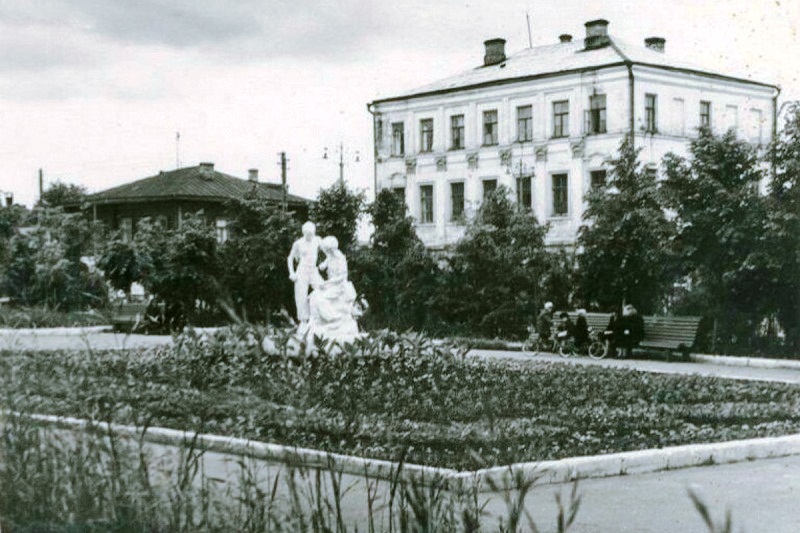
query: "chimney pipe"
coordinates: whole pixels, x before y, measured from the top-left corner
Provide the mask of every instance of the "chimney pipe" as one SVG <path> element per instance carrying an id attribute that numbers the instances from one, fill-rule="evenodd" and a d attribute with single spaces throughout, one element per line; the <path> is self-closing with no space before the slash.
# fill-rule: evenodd
<path id="1" fill-rule="evenodd" d="M 213 172 L 214 168 L 214 163 L 212 162 L 201 162 L 199 166 L 200 166 L 200 171 L 204 173 L 209 173 Z"/>
<path id="2" fill-rule="evenodd" d="M 254 182 L 258 182 L 258 169 L 254 168 L 252 168 L 248 170 L 248 177 L 249 181 Z"/>
<path id="3" fill-rule="evenodd" d="M 651 37 L 645 38 L 644 42 L 646 47 L 653 50 L 664 53 L 665 49 L 665 45 L 666 39 L 661 37 L 655 37 Z"/>
<path id="4" fill-rule="evenodd" d="M 489 66 L 501 63 L 506 60 L 505 49 L 505 39 L 499 38 L 491 39 L 484 42 L 485 47 L 484 66 Z"/>
<path id="5" fill-rule="evenodd" d="M 572 35 L 570 34 L 563 34 L 559 35 L 559 41 L 562 43 L 568 43 L 572 42 Z"/>
<path id="6" fill-rule="evenodd" d="M 607 30 L 609 23 L 606 19 L 597 19 L 585 23 L 586 35 L 584 42 L 585 48 L 586 50 L 601 48 L 608 45 L 610 41 Z"/>

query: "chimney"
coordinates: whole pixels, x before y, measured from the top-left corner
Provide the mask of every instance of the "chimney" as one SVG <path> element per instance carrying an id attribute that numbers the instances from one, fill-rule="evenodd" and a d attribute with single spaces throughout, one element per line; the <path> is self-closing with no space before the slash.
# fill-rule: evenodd
<path id="1" fill-rule="evenodd" d="M 610 42 L 607 29 L 609 22 L 603 19 L 597 19 L 585 23 L 586 31 L 586 36 L 584 41 L 585 49 L 589 50 L 594 49 L 601 48 L 608 45 Z"/>
<path id="2" fill-rule="evenodd" d="M 5 203 L 6 207 L 12 207 L 13 205 L 14 197 L 13 193 L 9 192 L 10 193 L 5 193 Z"/>
<path id="3" fill-rule="evenodd" d="M 559 35 L 559 41 L 562 43 L 568 43 L 572 42 L 572 35 L 570 34 L 563 34 Z"/>
<path id="4" fill-rule="evenodd" d="M 254 168 L 252 168 L 248 170 L 248 180 L 252 182 L 258 182 L 258 169 Z"/>
<path id="5" fill-rule="evenodd" d="M 506 60 L 505 49 L 505 39 L 499 38 L 491 39 L 484 42 L 485 47 L 484 66 L 489 66 L 501 63 Z"/>
<path id="6" fill-rule="evenodd" d="M 212 162 L 201 162 L 199 166 L 200 168 L 200 172 L 205 174 L 209 174 L 214 171 L 214 163 Z"/>
<path id="7" fill-rule="evenodd" d="M 665 42 L 666 42 L 665 38 L 659 37 L 651 37 L 645 38 L 644 42 L 646 47 L 653 50 L 663 53 L 665 50 Z"/>

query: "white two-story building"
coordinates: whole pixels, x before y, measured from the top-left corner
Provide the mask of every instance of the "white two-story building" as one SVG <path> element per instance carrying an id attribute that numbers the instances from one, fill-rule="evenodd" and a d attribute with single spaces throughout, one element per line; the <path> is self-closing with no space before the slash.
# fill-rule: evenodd
<path id="1" fill-rule="evenodd" d="M 368 107 L 374 118 L 376 174 L 376 189 L 391 188 L 404 198 L 415 221 L 418 235 L 430 247 L 439 248 L 455 242 L 463 235 L 465 222 L 480 204 L 483 197 L 501 184 L 513 191 L 520 206 L 533 211 L 541 223 L 550 223 L 549 245 L 572 245 L 582 221 L 585 191 L 605 183 L 608 157 L 615 155 L 623 136 L 631 131 L 649 172 L 657 172 L 662 157 L 669 152 L 686 154 L 689 140 L 703 124 L 719 132 L 734 128 L 739 137 L 759 145 L 767 144 L 774 133 L 776 106 L 779 89 L 774 85 L 706 70 L 667 55 L 663 37 L 649 37 L 639 46 L 608 35 L 606 20 L 587 21 L 585 38 L 576 40 L 563 34 L 555 44 L 527 49 L 507 57 L 503 38 L 486 41 L 483 65 L 462 74 L 427 85 L 407 93 L 370 102 Z"/>

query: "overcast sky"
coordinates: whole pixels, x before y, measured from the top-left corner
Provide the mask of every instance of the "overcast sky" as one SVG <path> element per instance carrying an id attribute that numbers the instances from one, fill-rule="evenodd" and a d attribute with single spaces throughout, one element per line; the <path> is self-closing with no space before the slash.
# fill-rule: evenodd
<path id="1" fill-rule="evenodd" d="M 311 197 L 335 180 L 338 170 L 335 162 L 322 160 L 323 149 L 344 143 L 347 153 L 346 177 L 354 186 L 372 189 L 371 122 L 365 103 L 482 64 L 483 39 L 505 37 L 509 53 L 527 47 L 526 11 L 530 14 L 534 45 L 554 43 L 561 32 L 583 37 L 583 23 L 596 17 L 610 20 L 609 33 L 634 42 L 653 35 L 666 37 L 668 52 L 718 70 L 734 70 L 783 87 L 782 100 L 800 98 L 800 0 L 532 0 L 528 1 L 462 0 L 413 1 L 319 0 L 0 0 L 0 191 L 13 191 L 18 202 L 31 204 L 37 195 L 37 170 L 43 167 L 46 184 L 56 179 L 86 185 L 92 192 L 176 166 L 175 133 L 180 130 L 180 162 L 182 167 L 212 160 L 218 169 L 245 178 L 247 168 L 259 167 L 262 179 L 278 181 L 277 152 L 288 153 L 290 191 Z M 354 162 L 355 151 L 361 151 L 361 163 Z"/>

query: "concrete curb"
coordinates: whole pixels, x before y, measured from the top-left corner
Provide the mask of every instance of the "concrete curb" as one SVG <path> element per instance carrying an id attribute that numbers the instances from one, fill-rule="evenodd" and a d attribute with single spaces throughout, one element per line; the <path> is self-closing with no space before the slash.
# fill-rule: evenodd
<path id="1" fill-rule="evenodd" d="M 800 434 L 703 444 L 695 444 L 601 455 L 575 457 L 559 460 L 515 464 L 473 471 L 462 471 L 404 463 L 400 478 L 428 485 L 441 484 L 456 490 L 477 487 L 480 492 L 492 492 L 514 489 L 520 480 L 535 481 L 538 485 L 565 483 L 580 479 L 617 476 L 800 455 Z M 150 443 L 177 446 L 193 445 L 202 450 L 234 455 L 241 455 L 303 468 L 338 471 L 348 474 L 389 481 L 398 479 L 398 464 L 392 461 L 363 459 L 359 457 L 217 435 L 195 433 L 157 427 L 147 429 L 143 440 Z M 40 424 L 71 430 L 94 430 L 135 439 L 142 438 L 142 428 L 131 426 L 93 422 L 83 419 L 36 414 L 26 415 L 5 412 L 1 414 L 23 416 Z"/>
<path id="2" fill-rule="evenodd" d="M 693 362 L 705 363 L 726 366 L 751 367 L 756 368 L 783 369 L 800 370 L 800 361 L 794 360 L 742 357 L 724 356 L 701 354 L 690 354 L 690 360 Z"/>
<path id="3" fill-rule="evenodd" d="M 0 336 L 30 335 L 37 336 L 74 336 L 96 333 L 110 332 L 113 328 L 111 325 L 101 325 L 97 326 L 75 327 L 39 328 L 0 328 Z"/>

